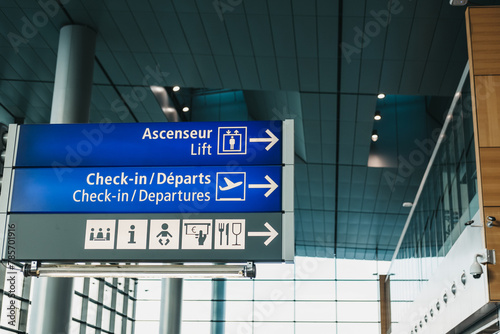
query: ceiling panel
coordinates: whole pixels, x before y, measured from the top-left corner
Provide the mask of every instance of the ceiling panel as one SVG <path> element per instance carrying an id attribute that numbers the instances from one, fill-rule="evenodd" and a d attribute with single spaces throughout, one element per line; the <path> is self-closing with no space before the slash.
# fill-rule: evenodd
<path id="1" fill-rule="evenodd" d="M 385 0 L 343 1 L 341 17 L 338 2 L 327 0 L 256 0 L 248 2 L 224 2 L 224 9 L 211 1 L 198 0 L 100 1 L 72 0 L 33 35 L 14 48 L 8 38 L 9 32 L 22 36 L 23 18 L 42 10 L 38 2 L 3 2 L 0 7 L 0 111 L 5 109 L 3 118 L 24 117 L 27 123 L 49 122 L 59 30 L 65 23 L 74 22 L 92 26 L 98 32 L 91 114 L 93 123 L 108 119 L 114 122 L 165 121 L 165 117 L 148 86 L 157 85 L 168 87 L 178 84 L 187 89 L 178 97 L 191 105 L 191 112 L 185 115 L 189 120 L 277 119 L 294 118 L 296 147 L 295 190 L 297 253 L 313 256 L 342 256 L 358 258 L 390 257 L 409 210 L 401 207 L 402 200 L 412 201 L 423 169 L 417 168 L 395 186 L 390 179 L 398 173 L 397 169 L 367 167 L 371 147 L 370 134 L 374 128 L 373 115 L 377 106 L 376 93 L 421 96 L 452 96 L 456 87 L 467 58 L 463 7 L 452 7 L 443 1 L 426 0 L 406 2 L 393 2 L 389 9 Z M 408 125 L 403 131 L 399 125 L 385 128 L 387 138 L 398 138 L 396 157 L 408 157 L 414 147 L 413 140 L 423 138 Z M 399 118 L 409 120 L 405 112 L 425 111 L 425 103 L 410 101 L 408 106 L 398 106 Z M 343 26 L 339 41 L 339 24 Z"/>
<path id="2" fill-rule="evenodd" d="M 145 41 L 145 37 L 142 35 L 141 31 L 137 25 L 134 16 L 131 12 L 121 11 L 112 11 L 111 14 L 117 26 L 119 26 L 120 32 L 123 37 L 128 48 L 132 52 L 144 52 L 148 50 L 148 47 Z"/>
<path id="3" fill-rule="evenodd" d="M 240 79 L 242 83 L 242 88 L 246 90 L 257 90 L 261 89 L 260 80 L 257 69 L 255 57 L 248 57 L 240 56 L 235 58 L 236 59 L 236 63 L 238 70 Z"/>
<path id="4" fill-rule="evenodd" d="M 359 88 L 359 92 L 363 94 L 371 94 L 375 95 L 379 93 L 379 89 L 380 75 L 382 67 L 382 61 L 380 60 L 363 59 L 361 63 L 360 73 Z"/>
<path id="5" fill-rule="evenodd" d="M 178 16 L 182 26 L 182 29 L 187 41 L 191 52 L 196 55 L 197 54 L 208 55 L 212 53 L 203 24 L 200 17 L 198 13 L 190 13 L 179 13 Z M 233 49 L 238 55 L 238 45 L 233 45 Z M 240 28 L 229 25 L 228 29 Z M 234 21 L 229 19 L 225 21 L 230 23 Z"/>
<path id="6" fill-rule="evenodd" d="M 340 89 L 341 93 L 354 93 L 358 91 L 359 85 L 359 79 L 361 67 L 361 61 L 354 59 L 349 62 L 342 61 L 341 72 L 341 85 Z"/>
<path id="7" fill-rule="evenodd" d="M 216 65 L 212 56 L 210 55 L 195 55 L 194 58 L 200 73 L 205 87 L 213 89 L 218 88 L 222 88 L 220 77 Z"/>
<path id="8" fill-rule="evenodd" d="M 318 33 L 317 28 L 318 24 L 315 16 L 301 16 L 299 15 L 294 17 L 294 23 L 295 41 L 297 52 L 297 57 L 302 58 L 312 58 L 316 59 L 318 56 Z M 314 6 L 310 5 L 305 6 L 314 11 Z M 332 41 L 328 41 L 327 45 L 331 45 Z M 298 12 L 302 15 L 307 15 L 303 12 Z"/>
<path id="9" fill-rule="evenodd" d="M 324 92 L 337 92 L 337 60 L 332 59 L 318 58 L 319 66 L 318 70 L 319 72 L 319 91 Z"/>
<path id="10" fill-rule="evenodd" d="M 261 89 L 268 90 L 279 90 L 280 86 L 277 68 L 276 65 L 276 61 L 274 57 L 257 57 L 255 58 L 260 80 L 261 85 Z"/>
<path id="11" fill-rule="evenodd" d="M 404 65 L 404 61 L 384 60 L 381 73 L 379 91 L 388 94 L 399 94 L 399 87 L 401 82 Z"/>
<path id="12" fill-rule="evenodd" d="M 274 49 L 277 57 L 296 57 L 296 45 L 293 33 L 294 29 L 293 24 L 293 20 L 291 16 L 276 15 L 271 17 L 271 27 L 274 44 Z"/>
<path id="13" fill-rule="evenodd" d="M 221 81 L 221 85 L 224 87 L 232 87 L 235 89 L 241 89 L 241 84 L 238 71 L 236 65 L 232 56 L 216 55 L 214 57 Z"/>
<path id="14" fill-rule="evenodd" d="M 243 15 L 231 15 L 226 17 L 224 21 L 231 44 L 232 50 L 235 56 L 255 56 L 252 48 L 252 43 L 248 29 L 248 25 L 246 17 Z"/>
<path id="15" fill-rule="evenodd" d="M 273 37 L 271 29 L 270 19 L 268 15 L 249 15 L 247 18 L 249 27 L 253 51 L 255 56 L 270 57 L 275 57 L 274 44 Z"/>
<path id="16" fill-rule="evenodd" d="M 137 23 L 137 31 L 136 35 L 140 33 L 140 38 L 144 39 L 144 41 L 147 45 L 147 49 L 139 50 L 139 52 L 149 50 L 153 53 L 159 53 L 161 54 L 170 52 L 170 51 L 166 42 L 166 37 L 163 33 L 154 13 L 147 11 L 134 11 L 133 17 Z"/>
<path id="17" fill-rule="evenodd" d="M 210 45 L 210 51 L 215 55 L 219 55 L 232 56 L 232 47 L 226 29 L 226 27 L 214 13 L 210 13 L 206 14 L 202 14 L 201 18 L 203 23 L 204 28 Z"/>
<path id="18" fill-rule="evenodd" d="M 178 17 L 175 12 L 166 12 L 156 11 L 156 8 L 163 6 L 155 6 L 155 13 L 159 24 L 163 32 L 163 34 L 171 52 L 175 54 L 189 54 L 191 51 L 187 41 Z"/>
<path id="19" fill-rule="evenodd" d="M 411 95 L 411 93 L 419 90 L 421 80 L 425 69 L 426 63 L 425 61 L 409 61 L 407 60 L 404 65 L 403 71 L 400 84 L 398 93 L 402 95 Z"/>
<path id="20" fill-rule="evenodd" d="M 299 78 L 297 68 L 297 60 L 292 57 L 286 58 L 288 57 L 277 57 L 277 64 L 280 82 L 280 86 L 281 90 L 288 91 L 299 91 Z"/>
<path id="21" fill-rule="evenodd" d="M 326 17 L 318 16 L 317 19 L 317 39 L 318 37 L 317 46 L 314 47 L 319 51 L 317 56 L 321 59 L 322 58 L 336 59 L 338 55 L 338 20 L 331 17 Z"/>
<path id="22" fill-rule="evenodd" d="M 410 39 L 408 44 L 407 59 L 410 60 L 417 60 L 424 61 L 428 58 L 429 50 L 433 42 L 433 36 L 436 30 L 436 26 L 438 21 L 437 17 L 428 18 L 426 17 L 422 17 L 420 18 L 415 18 L 413 22 L 413 27 L 410 35 Z"/>
<path id="23" fill-rule="evenodd" d="M 245 11 L 249 16 L 254 15 L 267 15 L 268 13 L 268 6 L 267 1 L 263 0 L 256 0 L 252 1 L 246 2 L 241 2 L 244 7 Z M 200 1 L 204 1 L 202 0 L 197 0 Z"/>

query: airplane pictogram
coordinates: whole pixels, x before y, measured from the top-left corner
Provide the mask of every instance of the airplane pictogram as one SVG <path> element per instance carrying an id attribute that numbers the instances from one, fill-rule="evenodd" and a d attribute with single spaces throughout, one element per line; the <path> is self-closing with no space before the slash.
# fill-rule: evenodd
<path id="1" fill-rule="evenodd" d="M 219 185 L 219 189 L 222 191 L 224 191 L 236 188 L 236 187 L 241 185 L 244 182 L 240 181 L 238 182 L 234 182 L 230 181 L 227 177 L 224 177 L 224 181 L 226 182 L 226 186 L 224 187 L 223 187 Z"/>

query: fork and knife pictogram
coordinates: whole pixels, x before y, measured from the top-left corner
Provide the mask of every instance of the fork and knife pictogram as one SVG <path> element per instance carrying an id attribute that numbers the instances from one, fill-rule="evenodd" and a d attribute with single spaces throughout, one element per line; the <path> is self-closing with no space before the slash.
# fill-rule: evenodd
<path id="1" fill-rule="evenodd" d="M 229 245 L 229 223 L 223 224 L 225 223 L 219 223 L 218 226 L 218 230 L 220 234 L 220 245 L 222 245 L 223 239 L 223 233 L 225 230 L 226 238 L 226 245 Z"/>

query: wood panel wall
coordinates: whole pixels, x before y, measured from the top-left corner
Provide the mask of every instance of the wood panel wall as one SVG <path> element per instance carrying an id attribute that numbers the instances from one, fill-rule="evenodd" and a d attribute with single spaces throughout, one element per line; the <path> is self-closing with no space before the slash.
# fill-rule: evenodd
<path id="1" fill-rule="evenodd" d="M 469 7 L 466 12 L 467 33 L 472 101 L 478 184 L 478 192 L 480 211 L 483 222 L 484 235 L 487 249 L 495 249 L 500 256 L 500 7 Z M 494 265 L 487 265 L 489 296 L 491 302 L 500 302 L 500 263 Z M 497 220 L 495 227 L 489 228 L 485 226 L 487 216 L 494 216 Z"/>
<path id="2" fill-rule="evenodd" d="M 380 307 L 381 331 L 382 334 L 387 334 L 391 332 L 391 309 L 390 286 L 390 276 L 384 275 L 379 275 L 379 285 Z"/>

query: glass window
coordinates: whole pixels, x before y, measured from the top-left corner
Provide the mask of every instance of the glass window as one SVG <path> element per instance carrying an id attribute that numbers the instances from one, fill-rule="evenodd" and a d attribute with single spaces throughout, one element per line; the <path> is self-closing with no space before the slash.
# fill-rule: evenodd
<path id="1" fill-rule="evenodd" d="M 89 298 L 91 298 L 97 301 L 98 300 L 99 282 L 99 281 L 93 278 L 90 279 L 89 290 L 89 295 L 88 293 Z"/>
<path id="2" fill-rule="evenodd" d="M 137 289 L 137 294 L 136 299 L 142 299 L 159 300 L 161 297 L 161 292 L 162 280 L 140 279 L 142 280 L 138 280 Z"/>
<path id="3" fill-rule="evenodd" d="M 85 332 L 87 334 L 96 334 L 96 330 L 94 328 L 90 327 L 87 326 Z"/>
<path id="4" fill-rule="evenodd" d="M 123 291 L 125 286 L 125 278 L 121 277 L 119 278 L 117 278 L 117 287 L 118 289 Z"/>
<path id="5" fill-rule="evenodd" d="M 252 333 L 253 326 L 253 322 L 235 322 L 230 321 L 226 322 L 224 327 L 225 331 L 225 333 L 246 333 Z"/>
<path id="6" fill-rule="evenodd" d="M 80 333 L 80 323 L 73 320 L 70 323 L 69 329 L 69 333 Z M 2 334 L 4 333 L 1 329 L 0 332 Z"/>
<path id="7" fill-rule="evenodd" d="M 190 321 L 211 321 L 211 301 L 188 301 L 184 300 L 182 307 L 182 318 L 185 322 L 186 320 Z"/>
<path id="8" fill-rule="evenodd" d="M 295 278 L 299 280 L 304 279 L 335 279 L 335 260 L 330 258 L 301 257 L 295 257 Z"/>
<path id="9" fill-rule="evenodd" d="M 293 321 L 294 315 L 294 302 L 264 301 L 254 301 L 254 321 Z"/>
<path id="10" fill-rule="evenodd" d="M 212 280 L 184 280 L 183 285 L 183 296 L 184 300 L 208 300 L 212 298 Z"/>
<path id="11" fill-rule="evenodd" d="M 122 329 L 122 322 L 123 318 L 117 314 L 115 317 L 115 328 L 114 332 L 117 333 L 121 333 Z"/>
<path id="12" fill-rule="evenodd" d="M 253 301 L 226 301 L 225 309 L 226 311 L 226 321 L 239 321 L 237 322 L 246 321 L 251 321 L 253 316 L 252 312 L 253 308 Z"/>
<path id="13" fill-rule="evenodd" d="M 126 297 L 125 301 L 126 300 L 128 304 L 127 311 L 127 316 L 129 317 L 133 317 L 134 302 L 130 297 Z M 158 311 L 159 313 L 159 309 L 158 307 Z"/>
<path id="14" fill-rule="evenodd" d="M 97 304 L 91 301 L 88 302 L 87 317 L 86 322 L 93 325 L 96 325 L 97 313 Z"/>
<path id="15" fill-rule="evenodd" d="M 294 281 L 281 281 L 256 281 L 254 287 L 254 300 L 294 300 Z"/>
<path id="16" fill-rule="evenodd" d="M 263 324 L 255 323 L 254 325 L 254 329 L 253 333 L 256 334 L 266 334 L 287 333 L 293 333 L 294 329 L 294 323 L 290 322 L 290 323 L 286 322 L 284 323 L 267 323 Z"/>
<path id="17" fill-rule="evenodd" d="M 257 277 L 256 280 L 265 279 L 293 279 L 294 275 L 294 264 L 278 264 L 280 265 L 273 264 L 261 263 L 257 263 L 256 266 Z"/>
<path id="18" fill-rule="evenodd" d="M 378 295 L 379 285 L 379 281 L 337 281 L 337 296 L 338 300 L 370 300 L 377 301 L 379 297 Z"/>
<path id="19" fill-rule="evenodd" d="M 82 311 L 82 297 L 78 296 L 79 295 L 74 294 L 71 302 L 72 302 L 71 308 L 72 312 L 72 317 L 76 318 L 75 319 L 83 320 L 85 319 L 81 319 Z"/>
<path id="20" fill-rule="evenodd" d="M 257 272 L 260 278 L 253 280 L 226 280 L 225 322 L 224 326 L 227 333 L 242 333 L 255 334 L 284 332 L 285 333 L 337 333 L 337 320 L 341 323 L 351 323 L 360 322 L 364 325 L 371 326 L 371 322 L 378 326 L 378 276 L 374 275 L 383 265 L 379 265 L 374 261 L 310 258 L 302 257 L 297 259 L 295 265 L 269 264 L 259 265 L 263 270 Z M 209 333 L 213 304 L 211 279 L 184 280 L 182 314 L 183 324 L 182 333 Z M 159 326 L 159 311 L 161 307 L 159 297 L 155 301 L 147 289 L 161 289 L 161 280 L 150 280 L 142 282 L 138 280 L 137 295 L 146 298 L 137 300 L 136 309 L 136 328 L 135 333 L 154 332 L 158 330 L 153 323 Z M 335 274 L 341 275 L 341 268 L 344 277 L 339 281 Z M 373 302 L 354 302 L 367 300 Z M 343 302 L 336 302 L 338 297 Z M 346 331 L 351 329 L 347 326 Z"/>
<path id="21" fill-rule="evenodd" d="M 335 302 L 296 302 L 295 305 L 296 309 L 295 318 L 296 321 L 334 321 L 336 318 L 336 311 Z"/>
<path id="22" fill-rule="evenodd" d="M 374 273 L 377 273 L 377 266 L 375 261 L 353 260 L 343 259 L 337 261 L 337 279 L 374 279 Z"/>
<path id="23" fill-rule="evenodd" d="M 339 323 L 337 329 L 338 327 L 338 333 L 347 334 L 372 333 L 379 333 L 379 328 L 380 324 L 376 323 Z"/>
<path id="24" fill-rule="evenodd" d="M 149 301 L 139 300 L 137 301 L 136 302 L 136 313 L 135 318 L 138 320 L 152 320 L 159 319 L 160 315 L 161 302 L 159 301 Z"/>
<path id="25" fill-rule="evenodd" d="M 226 283 L 226 300 L 249 300 L 253 299 L 253 287 L 254 281 L 242 280 L 236 281 L 232 281 L 228 280 Z"/>
<path id="26" fill-rule="evenodd" d="M 137 321 L 136 319 L 135 326 L 135 333 L 159 333 L 159 322 L 157 321 Z"/>
<path id="27" fill-rule="evenodd" d="M 107 309 L 103 308 L 102 311 L 102 315 L 101 328 L 108 331 L 110 330 L 110 322 L 111 312 Z"/>
<path id="28" fill-rule="evenodd" d="M 103 300 L 103 304 L 107 306 L 111 307 L 113 290 L 112 288 L 106 285 L 104 287 Z"/>
<path id="29" fill-rule="evenodd" d="M 311 334 L 313 333 L 322 334 L 324 333 L 333 334 L 337 333 L 336 328 L 336 324 L 334 323 L 320 323 L 309 322 L 305 323 L 296 323 L 295 326 L 295 334 Z M 356 334 L 361 334 L 362 332 L 358 333 Z M 377 333 L 379 332 L 375 332 L 373 333 Z"/>
<path id="30" fill-rule="evenodd" d="M 133 297 L 137 296 L 136 295 L 137 281 L 136 279 L 129 279 L 129 287 L 128 294 Z"/>
<path id="31" fill-rule="evenodd" d="M 84 287 L 84 278 L 80 277 L 75 277 L 73 280 L 73 286 L 74 290 L 79 292 L 81 293 L 85 292 L 83 291 Z"/>
<path id="32" fill-rule="evenodd" d="M 336 296 L 335 291 L 335 281 L 295 281 L 295 296 L 296 300 L 335 300 Z"/>
<path id="33" fill-rule="evenodd" d="M 338 320 L 341 322 L 361 322 L 372 321 L 376 322 L 380 321 L 379 316 L 379 303 L 375 302 L 337 302 L 337 310 Z"/>
<path id="34" fill-rule="evenodd" d="M 123 313 L 123 308 L 124 296 L 123 294 L 118 292 L 117 294 L 116 292 L 116 310 L 121 313 Z"/>
<path id="35" fill-rule="evenodd" d="M 209 322 L 183 322 L 181 328 L 182 334 L 204 333 L 210 333 L 210 327 L 211 323 Z"/>
<path id="36" fill-rule="evenodd" d="M 126 325 L 127 326 L 126 331 L 127 334 L 132 334 L 132 331 L 133 327 L 132 322 L 131 320 L 127 320 Z"/>

